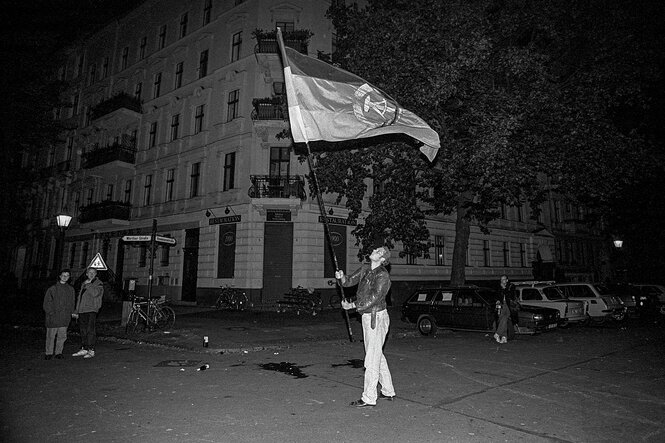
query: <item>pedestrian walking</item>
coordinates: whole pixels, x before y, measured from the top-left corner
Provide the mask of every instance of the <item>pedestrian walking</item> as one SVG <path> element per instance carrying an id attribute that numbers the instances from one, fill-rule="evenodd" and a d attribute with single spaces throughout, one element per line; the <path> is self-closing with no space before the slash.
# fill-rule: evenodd
<path id="1" fill-rule="evenodd" d="M 80 290 L 75 311 L 73 317 L 78 319 L 82 344 L 80 350 L 72 355 L 76 357 L 81 356 L 85 358 L 91 358 L 95 356 L 96 333 L 96 320 L 97 314 L 102 305 L 103 295 L 103 285 L 97 276 L 97 270 L 93 268 L 87 268 L 86 273 L 87 278 L 83 283 Z"/>
<path id="2" fill-rule="evenodd" d="M 497 327 L 494 336 L 495 340 L 499 343 L 504 344 L 510 339 L 514 338 L 514 326 L 517 322 L 517 303 L 515 299 L 515 288 L 509 281 L 508 277 L 504 275 L 500 278 L 499 300 L 496 301 L 497 317 Z"/>
<path id="3" fill-rule="evenodd" d="M 369 257 L 370 262 L 362 266 L 346 278 L 342 270 L 337 270 L 335 276 L 344 287 L 357 285 L 357 299 L 355 303 L 342 300 L 342 306 L 345 310 L 356 309 L 362 314 L 362 323 L 365 352 L 364 365 L 365 369 L 363 394 L 359 400 L 354 401 L 349 405 L 361 408 L 375 406 L 378 398 L 392 401 L 396 395 L 387 361 L 383 353 L 383 347 L 390 324 L 390 320 L 386 303 L 386 297 L 391 285 L 390 276 L 385 267 L 389 262 L 391 252 L 385 246 L 373 250 Z M 381 384 L 381 392 L 377 393 L 377 385 Z"/>
<path id="4" fill-rule="evenodd" d="M 48 288 L 45 294 L 43 302 L 43 307 L 45 314 L 46 337 L 45 342 L 45 359 L 49 360 L 53 358 L 54 354 L 56 359 L 63 359 L 62 353 L 67 336 L 67 329 L 75 309 L 75 293 L 74 289 L 68 282 L 71 275 L 69 269 L 63 269 L 60 272 L 57 282 Z"/>

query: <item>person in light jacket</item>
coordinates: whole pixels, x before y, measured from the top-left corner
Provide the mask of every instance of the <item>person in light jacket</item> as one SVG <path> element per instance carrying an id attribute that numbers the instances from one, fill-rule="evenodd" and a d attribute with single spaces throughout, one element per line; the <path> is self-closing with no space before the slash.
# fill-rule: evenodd
<path id="1" fill-rule="evenodd" d="M 67 329 L 75 309 L 75 292 L 73 287 L 68 284 L 71 274 L 69 269 L 63 269 L 59 275 L 58 282 L 47 289 L 43 302 L 43 307 L 45 314 L 46 337 L 45 348 L 45 359 L 48 360 L 52 359 L 55 351 L 55 359 L 63 359 L 62 355 L 64 344 L 67 338 Z"/>
<path id="2" fill-rule="evenodd" d="M 81 356 L 85 358 L 91 358 L 95 356 L 96 333 L 96 320 L 97 314 L 102 305 L 103 295 L 103 285 L 97 276 L 97 270 L 93 268 L 88 268 L 86 272 L 87 279 L 83 283 L 80 290 L 75 311 L 73 317 L 78 318 L 82 345 L 80 350 L 72 355 L 76 357 Z"/>

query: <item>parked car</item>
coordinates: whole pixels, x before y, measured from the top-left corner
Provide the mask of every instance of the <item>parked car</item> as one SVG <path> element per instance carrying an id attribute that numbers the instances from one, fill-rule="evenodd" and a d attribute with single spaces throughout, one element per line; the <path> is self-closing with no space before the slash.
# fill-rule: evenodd
<path id="1" fill-rule="evenodd" d="M 592 321 L 599 324 L 609 320 L 622 321 L 625 317 L 626 309 L 621 300 L 615 295 L 607 293 L 604 287 L 590 283 L 580 282 L 578 283 L 558 283 L 552 286 L 561 290 L 566 298 L 585 301 L 585 311 Z"/>
<path id="2" fill-rule="evenodd" d="M 579 324 L 587 322 L 588 318 L 585 311 L 585 304 L 583 301 L 567 299 L 561 290 L 552 286 L 554 281 L 525 281 L 523 282 L 514 282 L 517 300 L 522 306 L 533 306 L 557 309 L 560 314 L 560 327 L 565 327 L 571 324 Z"/>
<path id="3" fill-rule="evenodd" d="M 652 309 L 657 311 L 661 314 L 665 315 L 665 286 L 656 284 L 632 284 L 633 287 L 637 289 L 638 293 L 640 294 L 640 298 L 646 309 Z"/>
<path id="4" fill-rule="evenodd" d="M 626 308 L 626 316 L 631 317 L 638 317 L 645 306 L 646 296 L 641 294 L 638 288 L 632 285 L 623 283 L 617 284 L 599 284 L 595 286 L 602 292 L 600 293 L 613 294 L 620 298 Z"/>
<path id="5" fill-rule="evenodd" d="M 499 298 L 498 293 L 491 289 L 474 286 L 464 286 L 460 287 L 434 287 L 417 289 L 402 305 L 402 320 L 415 323 L 419 332 L 424 335 L 434 334 L 438 328 L 480 331 L 494 331 L 496 322 L 495 306 Z M 523 306 L 518 312 L 518 324 L 514 326 L 517 334 L 532 334 L 557 328 L 559 320 L 559 310 L 532 306 Z"/>

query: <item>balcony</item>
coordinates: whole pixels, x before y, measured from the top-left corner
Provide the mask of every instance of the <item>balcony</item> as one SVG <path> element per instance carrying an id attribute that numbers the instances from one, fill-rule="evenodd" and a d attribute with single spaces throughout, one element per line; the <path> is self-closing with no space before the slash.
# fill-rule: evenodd
<path id="1" fill-rule="evenodd" d="M 294 198 L 304 201 L 307 197 L 305 190 L 305 183 L 304 178 L 297 176 L 280 176 L 258 175 L 253 175 L 249 177 L 253 185 L 248 189 L 248 195 L 252 198 L 258 199 L 273 198 L 289 199 Z"/>
<path id="2" fill-rule="evenodd" d="M 260 120 L 287 120 L 288 113 L 285 109 L 286 104 L 284 99 L 281 97 L 269 97 L 267 98 L 257 98 L 253 99 L 252 104 L 254 109 L 251 114 L 251 118 L 255 121 Z"/>
<path id="3" fill-rule="evenodd" d="M 96 106 L 92 108 L 90 116 L 91 120 L 95 120 L 119 110 L 123 109 L 131 111 L 131 112 L 140 114 L 142 111 L 141 101 L 140 100 L 125 93 L 120 93 L 100 103 Z"/>
<path id="4" fill-rule="evenodd" d="M 78 218 L 80 224 L 98 221 L 113 219 L 128 221 L 130 220 L 131 204 L 122 202 L 106 200 L 101 202 L 91 204 L 80 208 L 80 214 Z"/>
<path id="5" fill-rule="evenodd" d="M 64 174 L 70 171 L 72 167 L 72 163 L 69 159 L 50 166 L 40 169 L 39 172 L 40 178 L 44 179 L 51 178 L 55 177 L 57 175 Z"/>
<path id="6" fill-rule="evenodd" d="M 257 41 L 255 48 L 255 53 L 270 53 L 279 54 L 280 50 L 277 40 L 276 31 L 264 31 L 260 29 L 256 29 L 252 34 Z M 303 54 L 307 55 L 309 41 L 313 33 L 309 30 L 302 29 L 283 33 L 283 37 L 285 46 L 289 47 Z"/>
<path id="7" fill-rule="evenodd" d="M 134 165 L 136 160 L 136 140 L 129 136 L 123 135 L 121 139 L 113 144 L 103 148 L 98 148 L 90 151 L 83 154 L 82 159 L 82 169 L 89 169 L 105 165 L 113 166 L 115 165 L 119 166 Z"/>

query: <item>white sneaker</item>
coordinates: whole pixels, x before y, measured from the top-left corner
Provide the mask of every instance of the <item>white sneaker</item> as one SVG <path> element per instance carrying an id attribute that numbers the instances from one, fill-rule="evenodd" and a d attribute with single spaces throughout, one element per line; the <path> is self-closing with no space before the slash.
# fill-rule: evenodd
<path id="1" fill-rule="evenodd" d="M 90 350 L 88 351 L 87 351 L 86 355 L 83 356 L 84 359 L 93 358 L 95 356 L 95 352 L 94 350 Z"/>
<path id="2" fill-rule="evenodd" d="M 498 342 L 500 342 L 500 338 L 498 334 L 496 332 L 494 335 L 494 339 Z"/>
<path id="3" fill-rule="evenodd" d="M 504 335 L 504 337 L 501 337 L 500 342 L 501 344 L 505 344 L 507 343 L 507 339 Z M 94 352 L 93 353 L 94 355 Z"/>
<path id="4" fill-rule="evenodd" d="M 74 357 L 84 356 L 88 354 L 88 351 L 84 349 L 82 349 L 77 352 L 71 355 Z"/>

